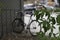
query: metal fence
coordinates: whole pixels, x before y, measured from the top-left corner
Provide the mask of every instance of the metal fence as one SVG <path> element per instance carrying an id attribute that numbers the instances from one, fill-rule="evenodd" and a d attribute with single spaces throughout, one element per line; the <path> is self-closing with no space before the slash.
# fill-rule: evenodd
<path id="1" fill-rule="evenodd" d="M 15 13 L 19 10 L 17 9 L 0 9 L 0 38 L 5 34 L 10 33 L 8 32 L 12 32 L 12 25 L 11 24 L 13 20 L 16 16 L 17 14 Z"/>

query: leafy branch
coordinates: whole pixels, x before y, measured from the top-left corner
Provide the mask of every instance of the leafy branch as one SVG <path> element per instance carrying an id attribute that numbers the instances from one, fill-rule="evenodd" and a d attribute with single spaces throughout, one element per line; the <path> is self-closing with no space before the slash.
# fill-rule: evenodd
<path id="1" fill-rule="evenodd" d="M 54 17 L 51 16 L 52 11 L 49 11 L 49 10 L 45 8 L 46 9 L 35 10 L 35 14 L 33 14 L 37 17 L 36 18 L 37 21 L 41 20 L 42 21 L 40 25 L 43 24 L 42 28 L 44 29 L 44 35 L 50 28 L 51 30 L 51 32 L 49 36 L 50 36 L 50 38 L 53 33 L 54 35 L 53 30 L 55 27 L 53 26 L 56 22 Z M 44 18 L 42 17 L 45 16 L 43 15 L 48 16 L 47 20 Z"/>

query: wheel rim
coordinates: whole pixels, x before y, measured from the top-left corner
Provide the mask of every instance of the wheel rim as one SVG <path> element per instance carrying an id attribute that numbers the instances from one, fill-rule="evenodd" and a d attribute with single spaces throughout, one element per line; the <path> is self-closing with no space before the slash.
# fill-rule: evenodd
<path id="1" fill-rule="evenodd" d="M 16 32 L 20 32 L 18 33 L 22 32 L 22 31 L 24 28 L 24 24 L 22 24 L 19 20 L 15 20 L 13 23 L 13 31 Z"/>
<path id="2" fill-rule="evenodd" d="M 34 21 L 30 24 L 30 33 L 33 35 L 37 35 L 38 32 L 40 32 L 40 27 L 38 22 Z"/>

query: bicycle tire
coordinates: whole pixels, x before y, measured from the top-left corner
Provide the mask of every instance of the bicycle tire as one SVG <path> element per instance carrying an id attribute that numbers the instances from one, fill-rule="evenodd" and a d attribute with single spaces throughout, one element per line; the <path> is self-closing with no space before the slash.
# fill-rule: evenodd
<path id="1" fill-rule="evenodd" d="M 20 33 L 24 30 L 24 22 L 21 20 L 23 19 L 17 18 L 14 20 L 13 20 L 12 24 L 13 32 Z"/>
<path id="2" fill-rule="evenodd" d="M 38 21 L 35 20 L 32 20 L 31 23 L 28 25 L 29 26 L 29 31 L 32 36 L 37 36 L 37 33 L 41 31 L 40 29 L 41 28 Z M 35 25 L 37 25 L 38 24 L 39 26 L 37 27 Z M 34 23 L 37 23 L 34 25 Z M 35 30 L 34 27 L 36 27 Z M 32 24 L 33 26 L 30 25 Z M 32 23 L 33 23 L 33 24 Z M 36 29 L 37 28 L 37 29 Z M 39 30 L 38 30 L 39 29 Z M 35 32 L 34 31 L 35 31 Z M 34 32 L 34 33 L 33 33 Z"/>

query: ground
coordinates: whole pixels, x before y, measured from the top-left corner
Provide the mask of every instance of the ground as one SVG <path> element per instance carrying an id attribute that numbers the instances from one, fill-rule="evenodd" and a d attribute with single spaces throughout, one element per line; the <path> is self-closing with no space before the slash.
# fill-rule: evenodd
<path id="1" fill-rule="evenodd" d="M 9 33 L 4 36 L 3 37 L 1 40 L 38 40 L 36 39 L 34 38 L 36 37 L 32 37 L 29 33 L 24 33 L 26 32 L 19 34 L 21 33 L 17 34 L 19 33 L 15 33 L 11 32 L 13 33 Z"/>

